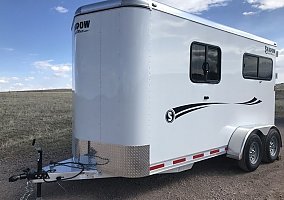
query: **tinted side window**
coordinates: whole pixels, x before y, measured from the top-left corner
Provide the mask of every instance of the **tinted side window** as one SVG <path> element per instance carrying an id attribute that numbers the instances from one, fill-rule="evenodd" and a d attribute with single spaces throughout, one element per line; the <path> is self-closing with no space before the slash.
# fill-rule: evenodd
<path id="1" fill-rule="evenodd" d="M 258 58 L 253 56 L 247 55 L 244 56 L 243 76 L 246 78 L 257 78 L 257 70 L 258 62 Z"/>
<path id="2" fill-rule="evenodd" d="M 246 79 L 266 80 L 270 80 L 272 79 L 273 69 L 273 63 L 272 59 L 254 55 L 246 54 L 244 54 L 243 63 L 243 77 Z"/>
<path id="3" fill-rule="evenodd" d="M 190 78 L 192 82 L 199 83 L 217 83 L 220 81 L 221 77 L 221 51 L 219 47 L 217 47 L 210 45 L 194 42 L 191 46 L 191 53 L 190 74 Z"/>
<path id="4" fill-rule="evenodd" d="M 195 82 L 203 82 L 205 79 L 205 77 L 203 69 L 203 65 L 205 62 L 205 46 L 203 45 L 196 44 L 192 44 L 191 51 L 191 79 Z"/>
<path id="5" fill-rule="evenodd" d="M 258 74 L 259 72 L 258 77 L 261 79 L 266 80 L 270 80 L 272 79 L 273 63 L 271 59 L 264 58 L 260 57 L 259 60 L 259 65 Z"/>
<path id="6" fill-rule="evenodd" d="M 220 63 L 219 63 L 220 61 L 218 48 L 208 47 L 207 61 L 209 66 L 207 80 L 210 81 L 219 81 L 220 79 L 220 68 L 219 70 Z"/>

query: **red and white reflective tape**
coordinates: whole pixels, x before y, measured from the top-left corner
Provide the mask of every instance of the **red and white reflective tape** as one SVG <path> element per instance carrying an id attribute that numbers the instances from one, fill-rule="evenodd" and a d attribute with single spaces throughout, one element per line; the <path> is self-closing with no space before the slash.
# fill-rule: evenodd
<path id="1" fill-rule="evenodd" d="M 163 163 L 161 164 L 155 165 L 150 167 L 150 171 L 159 169 L 165 167 L 165 164 Z"/>
<path id="2" fill-rule="evenodd" d="M 155 173 L 176 167 L 194 163 L 194 162 L 217 156 L 217 155 L 221 155 L 226 153 L 228 149 L 227 146 L 223 146 L 225 147 L 216 148 L 206 151 L 195 154 L 188 155 L 186 156 L 173 159 L 158 163 L 150 166 L 149 171 L 150 169 L 150 173 Z"/>
<path id="3" fill-rule="evenodd" d="M 212 155 L 220 152 L 220 150 L 218 149 L 213 149 L 215 150 L 211 150 L 210 153 Z"/>
<path id="4" fill-rule="evenodd" d="M 182 163 L 186 161 L 186 158 L 183 158 L 175 160 L 173 162 L 174 166 L 176 164 Z"/>
<path id="5" fill-rule="evenodd" d="M 196 159 L 204 157 L 204 153 L 200 153 L 200 154 L 193 155 L 193 159 Z"/>

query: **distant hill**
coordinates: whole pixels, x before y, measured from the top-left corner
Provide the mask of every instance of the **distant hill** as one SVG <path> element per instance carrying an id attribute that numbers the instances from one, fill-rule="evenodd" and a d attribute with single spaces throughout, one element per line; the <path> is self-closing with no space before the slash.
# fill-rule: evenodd
<path id="1" fill-rule="evenodd" d="M 276 90 L 284 90 L 284 83 L 279 83 L 281 84 L 276 84 L 276 88 L 275 86 Z"/>
<path id="2" fill-rule="evenodd" d="M 70 89 L 48 89 L 46 90 L 35 90 L 23 91 L 26 92 L 72 92 L 72 90 Z"/>
<path id="3" fill-rule="evenodd" d="M 10 91 L 10 93 L 16 92 L 14 93 L 19 93 L 23 92 L 21 93 L 34 92 L 40 92 L 38 93 L 47 92 L 60 92 L 58 93 L 63 92 L 72 92 L 72 90 L 70 89 L 49 89 L 45 90 L 34 90 L 20 91 Z"/>

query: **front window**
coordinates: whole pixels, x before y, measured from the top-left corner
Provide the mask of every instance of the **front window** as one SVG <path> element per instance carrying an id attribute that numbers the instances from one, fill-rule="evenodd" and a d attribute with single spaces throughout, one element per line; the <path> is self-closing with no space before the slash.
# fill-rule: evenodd
<path id="1" fill-rule="evenodd" d="M 190 78 L 192 82 L 199 83 L 219 83 L 221 78 L 221 49 L 218 47 L 206 44 L 205 44 L 194 42 L 191 46 L 191 53 L 190 74 Z"/>

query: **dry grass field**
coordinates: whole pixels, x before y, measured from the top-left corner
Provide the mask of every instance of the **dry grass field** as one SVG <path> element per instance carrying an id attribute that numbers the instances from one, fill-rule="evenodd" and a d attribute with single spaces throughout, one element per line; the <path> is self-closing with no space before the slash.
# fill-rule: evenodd
<path id="1" fill-rule="evenodd" d="M 171 175 L 162 175 L 133 180 L 119 178 L 113 179 L 69 182 L 62 184 L 68 192 L 64 192 L 57 184 L 44 185 L 43 190 L 44 199 L 255 199 L 284 199 L 284 164 L 283 160 L 274 163 L 269 165 L 263 165 L 255 172 L 247 174 L 240 171 L 232 160 L 220 157 L 199 163 L 191 170 L 182 173 Z M 24 192 L 25 181 L 19 181 L 15 183 L 8 183 L 9 176 L 19 172 L 26 167 L 36 167 L 36 153 L 34 149 L 31 145 L 32 139 L 36 138 L 39 145 L 43 147 L 45 165 L 51 160 L 58 161 L 66 159 L 71 157 L 72 97 L 71 91 L 60 91 L 37 92 L 20 92 L 0 93 L 0 199 L 19 199 Z M 276 98 L 276 113 L 277 123 L 280 124 L 282 132 L 284 131 L 284 87 L 279 87 Z"/>
<path id="2" fill-rule="evenodd" d="M 69 150 L 70 152 L 71 141 L 72 113 L 71 109 L 72 105 L 72 95 L 70 91 L 68 92 L 20 92 L 0 93 L 0 156 L 13 156 L 16 154 L 22 154 L 28 150 L 32 150 L 31 143 L 32 139 L 36 138 L 38 143 L 43 147 L 54 148 L 57 152 Z"/>

